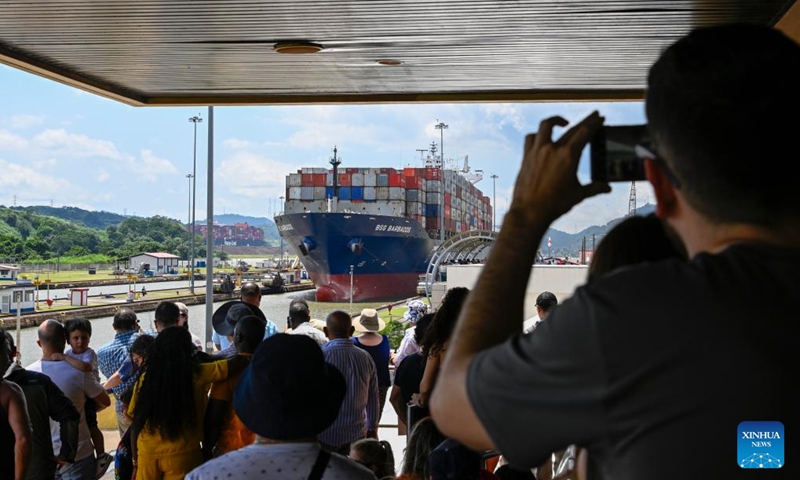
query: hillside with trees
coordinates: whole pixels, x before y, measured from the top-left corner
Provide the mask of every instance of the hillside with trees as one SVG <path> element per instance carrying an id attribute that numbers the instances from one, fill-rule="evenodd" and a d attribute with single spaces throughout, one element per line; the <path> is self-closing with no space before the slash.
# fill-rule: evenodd
<path id="1" fill-rule="evenodd" d="M 148 218 L 131 217 L 116 225 L 111 225 L 104 229 L 89 228 L 77 223 L 37 213 L 34 209 L 12 209 L 0 207 L 0 258 L 10 261 L 27 263 L 52 261 L 61 257 L 79 257 L 100 255 L 101 259 L 93 256 L 95 262 L 113 262 L 117 259 L 148 251 L 161 251 L 175 254 L 187 258 L 189 237 L 184 227 L 179 221 L 159 216 Z M 196 256 L 205 256 L 204 242 L 198 234 L 195 242 Z"/>

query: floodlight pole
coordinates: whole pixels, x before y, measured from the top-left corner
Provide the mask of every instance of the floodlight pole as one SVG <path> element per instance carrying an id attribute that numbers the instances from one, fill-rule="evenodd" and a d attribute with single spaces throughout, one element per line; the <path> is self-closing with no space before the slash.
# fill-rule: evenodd
<path id="1" fill-rule="evenodd" d="M 193 160 L 192 185 L 191 231 L 191 238 L 190 247 L 191 251 L 190 280 L 190 290 L 191 294 L 195 294 L 194 263 L 195 250 L 194 246 L 195 236 L 195 220 L 196 198 L 196 157 L 197 145 L 196 141 L 197 137 L 197 124 L 202 122 L 202 118 L 198 115 L 189 118 L 189 122 L 194 124 Z M 206 233 L 210 236 L 213 232 Z"/>
<path id="2" fill-rule="evenodd" d="M 445 160 L 443 148 L 443 131 L 449 127 L 449 126 L 437 119 L 436 129 L 440 130 L 440 147 L 441 165 L 442 177 L 440 181 L 441 196 L 440 201 L 440 239 L 443 243 L 445 238 L 444 219 L 444 212 L 445 204 L 444 200 L 445 190 Z"/>
<path id="3" fill-rule="evenodd" d="M 497 209 L 496 202 L 496 179 L 499 178 L 497 174 L 492 174 L 490 178 L 492 178 L 493 182 L 493 194 L 492 213 L 491 217 L 492 221 L 492 232 L 494 232 L 496 227 L 495 217 Z"/>

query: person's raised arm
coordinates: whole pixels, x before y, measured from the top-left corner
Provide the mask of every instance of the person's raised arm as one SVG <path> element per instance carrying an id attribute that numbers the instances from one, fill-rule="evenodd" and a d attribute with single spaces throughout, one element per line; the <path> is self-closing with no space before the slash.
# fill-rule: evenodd
<path id="1" fill-rule="evenodd" d="M 104 390 L 110 390 L 122 384 L 123 383 L 119 369 L 109 378 L 103 384 Z"/>
<path id="2" fill-rule="evenodd" d="M 432 416 L 442 433 L 475 449 L 492 449 L 494 445 L 470 402 L 467 390 L 467 373 L 471 362 L 477 353 L 501 343 L 513 335 L 522 331 L 525 292 L 537 249 L 549 225 L 584 199 L 611 190 L 606 183 L 594 183 L 584 186 L 578 182 L 577 170 L 582 150 L 602 123 L 602 118 L 595 111 L 555 142 L 551 140 L 554 127 L 567 125 L 567 121 L 560 117 L 552 117 L 541 122 L 538 133 L 526 137 L 522 165 L 516 181 L 511 205 L 482 272 L 463 309 L 442 364 L 430 404 Z M 497 302 L 498 292 L 502 292 L 502 301 Z"/>

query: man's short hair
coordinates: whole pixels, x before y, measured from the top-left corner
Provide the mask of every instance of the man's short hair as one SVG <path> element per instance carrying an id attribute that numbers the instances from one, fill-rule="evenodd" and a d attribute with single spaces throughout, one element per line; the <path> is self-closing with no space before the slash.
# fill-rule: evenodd
<path id="1" fill-rule="evenodd" d="M 39 327 L 37 332 L 38 338 L 42 345 L 46 345 L 54 348 L 63 350 L 66 343 L 66 332 L 63 325 L 56 320 L 50 319 L 46 319 Z"/>
<path id="2" fill-rule="evenodd" d="M 241 288 L 241 295 L 243 298 L 252 296 L 261 295 L 261 289 L 256 283 L 252 282 L 248 282 L 243 284 Z"/>
<path id="3" fill-rule="evenodd" d="M 136 329 L 137 318 L 136 313 L 131 309 L 127 308 L 123 308 L 114 314 L 112 327 L 116 330 L 132 330 Z"/>
<path id="4" fill-rule="evenodd" d="M 310 320 L 310 313 L 309 308 L 306 302 L 291 302 L 289 310 L 289 317 L 293 320 L 301 321 L 300 323 Z"/>
<path id="5" fill-rule="evenodd" d="M 174 302 L 168 301 L 163 301 L 158 304 L 154 314 L 155 320 L 161 323 L 165 328 L 171 326 L 177 325 L 179 319 L 180 311 L 178 307 Z"/>
<path id="6" fill-rule="evenodd" d="M 551 292 L 545 291 L 538 296 L 536 300 L 536 305 L 546 312 L 558 304 L 556 296 Z"/>
<path id="7" fill-rule="evenodd" d="M 680 190 L 693 208 L 714 222 L 729 223 L 739 222 L 772 227 L 796 225 L 800 202 L 795 186 L 798 170 L 796 137 L 800 127 L 800 88 L 800 46 L 776 29 L 755 25 L 729 25 L 697 29 L 667 49 L 649 72 L 646 111 L 655 154 L 666 162 L 681 185 Z"/>

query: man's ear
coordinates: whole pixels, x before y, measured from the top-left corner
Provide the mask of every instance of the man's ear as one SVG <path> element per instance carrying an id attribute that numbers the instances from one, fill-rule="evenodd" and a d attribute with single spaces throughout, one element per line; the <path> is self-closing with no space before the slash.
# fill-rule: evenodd
<path id="1" fill-rule="evenodd" d="M 323 327 L 323 332 L 326 338 L 330 338 L 329 335 L 327 327 Z"/>
<path id="2" fill-rule="evenodd" d="M 41 348 L 42 346 L 41 342 L 38 338 L 36 341 L 37 345 Z"/>
<path id="3" fill-rule="evenodd" d="M 645 159 L 644 164 L 646 177 L 651 184 L 653 188 L 656 199 L 655 215 L 662 220 L 669 218 L 674 215 L 676 208 L 676 193 L 675 188 L 662 168 L 657 162 L 651 159 Z"/>

